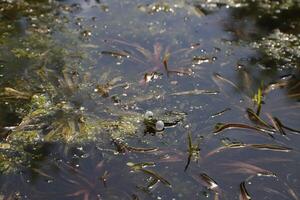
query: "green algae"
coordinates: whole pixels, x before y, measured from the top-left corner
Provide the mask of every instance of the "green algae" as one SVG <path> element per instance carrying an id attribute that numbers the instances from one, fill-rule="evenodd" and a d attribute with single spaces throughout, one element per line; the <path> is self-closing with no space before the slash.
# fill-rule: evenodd
<path id="1" fill-rule="evenodd" d="M 29 163 L 32 155 L 26 151 L 26 147 L 29 146 L 35 148 L 45 143 L 53 143 L 78 144 L 78 145 L 91 142 L 103 143 L 102 136 L 104 134 L 112 140 L 116 141 L 124 141 L 131 137 L 134 137 L 149 125 L 144 123 L 144 115 L 137 112 L 119 111 L 113 114 L 118 117 L 110 118 L 101 118 L 91 114 L 83 109 L 77 109 L 66 102 L 54 104 L 48 97 L 43 94 L 34 94 L 32 98 L 29 111 L 18 126 L 14 127 L 5 140 L 5 142 L 1 142 L 0 146 L 7 149 L 11 152 L 15 153 L 19 156 L 8 159 L 9 155 L 4 153 L 0 154 L 5 161 L 0 169 L 4 173 L 10 173 Z M 163 120 L 168 125 L 173 126 L 183 120 L 185 114 L 178 112 L 163 112 L 155 112 L 156 120 Z"/>
<path id="2" fill-rule="evenodd" d="M 12 135 L 11 133 L 6 139 L 6 140 L 1 142 L 0 145 L 0 172 L 4 174 L 12 173 L 30 165 L 30 161 L 38 157 L 40 156 L 38 155 L 37 155 L 30 151 L 30 147 L 39 148 L 40 143 L 39 142 L 39 135 L 37 131 L 25 131 L 27 132 L 19 131 L 14 131 Z"/>

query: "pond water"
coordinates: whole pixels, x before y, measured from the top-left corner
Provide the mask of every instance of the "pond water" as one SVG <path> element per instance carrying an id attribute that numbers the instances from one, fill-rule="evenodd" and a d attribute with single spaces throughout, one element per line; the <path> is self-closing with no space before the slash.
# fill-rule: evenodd
<path id="1" fill-rule="evenodd" d="M 241 200 L 256 199 L 300 199 L 299 146 L 300 136 L 300 72 L 299 68 L 300 54 L 300 5 L 297 1 L 195 0 L 121 0 L 63 0 L 59 1 L 11 0 L 1 0 L 0 6 L 0 199 L 135 199 L 237 199 Z"/>

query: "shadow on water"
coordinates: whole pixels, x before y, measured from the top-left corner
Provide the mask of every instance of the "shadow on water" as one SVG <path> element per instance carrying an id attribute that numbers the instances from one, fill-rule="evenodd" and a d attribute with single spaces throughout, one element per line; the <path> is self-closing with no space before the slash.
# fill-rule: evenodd
<path id="1" fill-rule="evenodd" d="M 299 76 L 299 4 L 293 1 L 211 1 L 186 1 L 182 0 L 168 1 L 93 1 L 31 1 L 1 1 L 0 6 L 0 74 L 0 199 L 225 199 L 298 199 L 300 194 L 298 165 L 299 157 L 300 81 Z"/>

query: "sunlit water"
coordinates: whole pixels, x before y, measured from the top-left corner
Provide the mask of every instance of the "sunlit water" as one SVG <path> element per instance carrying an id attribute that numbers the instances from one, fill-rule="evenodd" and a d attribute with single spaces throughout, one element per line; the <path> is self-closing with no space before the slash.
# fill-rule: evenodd
<path id="1" fill-rule="evenodd" d="M 165 127 L 163 131 L 147 133 L 143 121 L 137 122 L 138 128 L 134 135 L 122 137 L 123 142 L 130 146 L 144 148 L 157 147 L 155 152 L 138 152 L 130 149 L 120 153 L 108 133 L 98 134 L 97 142 L 85 142 L 81 144 L 64 144 L 64 141 L 46 142 L 36 148 L 28 147 L 27 151 L 38 157 L 29 158 L 29 165 L 19 167 L 16 172 L 1 175 L 0 199 L 199 199 L 246 199 L 243 184 L 252 199 L 298 199 L 300 194 L 298 165 L 300 160 L 298 149 L 299 137 L 299 67 L 293 59 L 284 64 L 254 48 L 252 43 L 279 28 L 289 33 L 299 33 L 298 25 L 288 28 L 278 19 L 263 18 L 273 25 L 264 26 L 259 13 L 246 8 L 231 8 L 219 3 L 216 7 L 208 3 L 177 1 L 160 2 L 146 1 L 100 1 L 81 1 L 59 1 L 52 7 L 40 8 L 46 17 L 39 13 L 32 17 L 29 11 L 17 12 L 18 8 L 0 13 L 0 22 L 7 28 L 1 28 L 0 83 L 1 89 L 7 87 L 29 92 L 49 95 L 53 90 L 55 94 L 49 101 L 50 105 L 65 102 L 69 106 L 71 115 L 81 113 L 85 116 L 114 119 L 121 112 L 133 112 L 142 115 L 148 111 L 168 110 L 186 113 L 185 119 L 174 126 Z M 250 129 L 227 129 L 213 134 L 216 123 L 246 124 L 255 128 L 245 109 L 250 108 L 256 112 L 257 106 L 253 99 L 260 87 L 266 88 L 270 83 L 283 83 L 264 94 L 260 117 L 275 129 L 270 136 L 262 131 Z M 0 108 L 0 127 L 16 127 L 22 120 L 28 101 L 6 99 L 2 97 Z M 143 168 L 158 175 L 152 175 L 140 169 L 134 170 L 129 163 L 143 163 L 154 161 L 155 165 Z M 9 53 L 19 47 L 39 54 L 26 58 Z M 295 130 L 285 130 L 285 135 L 281 134 L 279 128 L 274 127 L 274 117 L 278 118 L 282 124 Z M 50 44 L 33 44 L 24 40 L 34 34 Z M 64 70 L 71 73 L 72 80 L 78 80 L 75 88 L 64 78 Z M 34 73 L 41 69 L 49 69 L 49 75 L 43 80 Z M 70 115 L 61 113 L 48 120 L 61 120 Z M 236 148 L 225 148 L 224 142 L 241 144 Z M 100 86 L 110 86 L 109 91 L 102 91 Z M 3 130 L 0 138 L 5 143 L 6 137 Z M 260 148 L 252 144 L 268 144 Z M 56 50 L 56 48 L 66 49 L 67 53 Z M 291 13 L 290 20 L 298 19 Z M 276 144 L 285 149 L 274 149 Z M 211 180 L 205 179 L 203 174 L 207 175 Z M 162 177 L 156 184 L 150 184 Z M 192 144 L 189 148 L 189 137 Z"/>

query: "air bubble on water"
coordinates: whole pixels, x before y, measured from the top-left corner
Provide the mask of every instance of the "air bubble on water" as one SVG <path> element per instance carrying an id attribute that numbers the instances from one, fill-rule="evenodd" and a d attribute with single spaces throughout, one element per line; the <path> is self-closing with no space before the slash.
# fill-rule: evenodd
<path id="1" fill-rule="evenodd" d="M 89 156 L 89 154 L 87 153 L 80 156 L 82 158 L 88 158 Z"/>
<path id="2" fill-rule="evenodd" d="M 53 181 L 54 180 L 50 179 L 45 182 L 49 183 L 52 183 Z"/>
<path id="3" fill-rule="evenodd" d="M 155 127 L 157 131 L 160 131 L 164 129 L 164 122 L 160 120 L 156 122 Z"/>
<path id="4" fill-rule="evenodd" d="M 145 116 L 145 118 L 152 118 L 154 114 L 153 113 L 152 111 L 146 111 Z"/>

